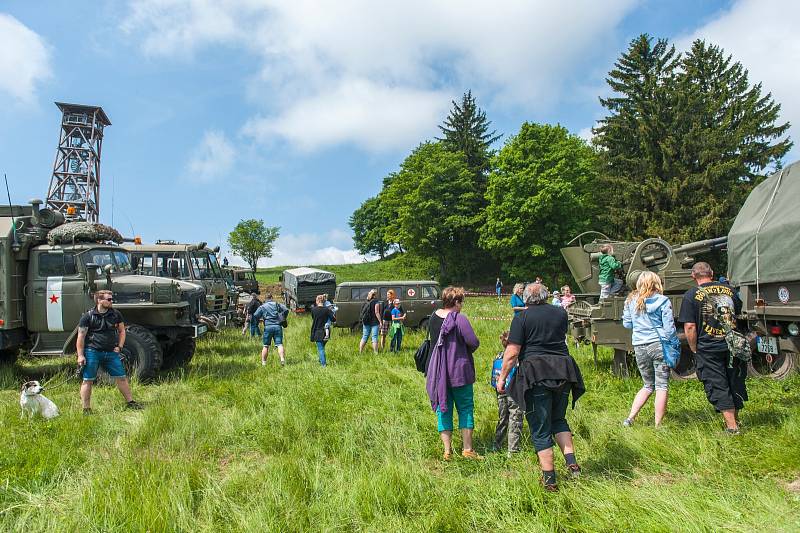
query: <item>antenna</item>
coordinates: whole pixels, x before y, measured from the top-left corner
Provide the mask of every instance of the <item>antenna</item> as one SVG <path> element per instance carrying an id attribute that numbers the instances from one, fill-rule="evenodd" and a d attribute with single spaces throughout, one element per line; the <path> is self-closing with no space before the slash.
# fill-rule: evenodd
<path id="1" fill-rule="evenodd" d="M 4 173 L 4 179 L 7 192 L 8 203 L 11 217 L 12 221 L 12 227 L 13 243 L 17 245 L 16 224 L 15 219 L 13 213 L 13 208 L 10 196 L 10 191 L 9 187 L 6 173 Z"/>

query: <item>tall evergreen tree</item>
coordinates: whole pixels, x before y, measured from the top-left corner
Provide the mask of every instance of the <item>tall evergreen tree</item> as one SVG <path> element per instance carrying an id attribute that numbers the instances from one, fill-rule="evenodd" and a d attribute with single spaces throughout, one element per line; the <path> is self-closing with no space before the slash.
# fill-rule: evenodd
<path id="1" fill-rule="evenodd" d="M 664 38 L 654 42 L 649 35 L 643 34 L 632 41 L 628 49 L 618 60 L 605 80 L 616 94 L 608 98 L 600 98 L 600 103 L 610 112 L 595 129 L 594 143 L 600 148 L 601 162 L 601 177 L 598 195 L 603 211 L 601 218 L 605 230 L 619 238 L 635 238 L 645 234 L 658 198 L 654 198 L 650 191 L 660 191 L 675 175 L 668 155 L 674 142 L 672 138 L 672 103 L 675 81 L 675 69 L 680 59 L 674 48 Z"/>
<path id="2" fill-rule="evenodd" d="M 461 102 L 452 101 L 452 109 L 442 125 L 438 126 L 442 133 L 442 137 L 436 139 L 442 142 L 443 146 L 450 151 L 458 151 L 464 154 L 468 166 L 476 171 L 476 175 L 484 175 L 488 170 L 491 153 L 491 145 L 501 137 L 494 130 L 490 131 L 491 123 L 486 117 L 486 112 L 479 108 L 470 90 L 462 96 Z"/>

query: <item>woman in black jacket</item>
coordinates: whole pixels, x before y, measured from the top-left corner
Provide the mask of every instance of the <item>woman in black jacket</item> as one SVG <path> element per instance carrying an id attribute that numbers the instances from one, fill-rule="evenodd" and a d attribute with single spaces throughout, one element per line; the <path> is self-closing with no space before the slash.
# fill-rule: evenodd
<path id="1" fill-rule="evenodd" d="M 325 326 L 328 321 L 336 322 L 335 315 L 331 307 L 325 307 L 325 295 L 317 295 L 315 302 L 315 306 L 311 309 L 312 321 L 310 340 L 316 343 L 321 366 L 326 367 L 326 358 L 325 347 L 327 340 Z"/>

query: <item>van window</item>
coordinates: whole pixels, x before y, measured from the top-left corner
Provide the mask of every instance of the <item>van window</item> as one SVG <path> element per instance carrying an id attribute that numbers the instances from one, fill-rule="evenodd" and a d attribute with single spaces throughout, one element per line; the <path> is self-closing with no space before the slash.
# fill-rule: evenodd
<path id="1" fill-rule="evenodd" d="M 427 299 L 428 298 L 439 299 L 439 292 L 436 286 L 422 286 L 422 297 Z"/>
<path id="2" fill-rule="evenodd" d="M 70 253 L 44 253 L 39 255 L 38 270 L 39 277 L 60 276 L 69 276 L 77 274 L 76 260 L 74 254 Z"/>
<path id="3" fill-rule="evenodd" d="M 379 289 L 379 298 L 382 300 L 386 300 L 388 291 L 389 289 L 393 289 L 395 291 L 396 297 L 401 299 L 407 296 L 401 287 L 383 287 Z"/>
<path id="4" fill-rule="evenodd" d="M 350 301 L 365 301 L 369 292 L 373 289 L 370 287 L 351 287 L 351 294 Z"/>

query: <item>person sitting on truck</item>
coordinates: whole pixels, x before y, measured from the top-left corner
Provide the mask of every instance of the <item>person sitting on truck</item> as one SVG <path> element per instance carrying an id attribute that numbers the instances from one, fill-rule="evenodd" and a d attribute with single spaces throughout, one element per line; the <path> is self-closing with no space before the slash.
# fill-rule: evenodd
<path id="1" fill-rule="evenodd" d="M 102 367 L 116 382 L 117 387 L 125 400 L 127 409 L 139 409 L 143 407 L 133 399 L 130 387 L 123 364 L 121 352 L 124 346 L 126 338 L 125 324 L 121 313 L 113 308 L 113 293 L 108 290 L 97 290 L 94 295 L 96 307 L 84 314 L 79 321 L 76 345 L 77 351 L 77 363 L 82 369 L 82 383 L 80 389 L 80 395 L 84 414 L 91 414 L 91 397 L 93 384 L 96 379 L 98 368 Z"/>
<path id="2" fill-rule="evenodd" d="M 251 295 L 251 299 L 248 303 L 245 309 L 246 315 L 246 320 L 249 324 L 250 337 L 262 336 L 259 321 L 253 318 L 253 316 L 258 309 L 263 304 L 258 298 L 258 294 L 254 291 Z"/>
<path id="3" fill-rule="evenodd" d="M 285 305 L 274 302 L 272 294 L 266 293 L 265 301 L 253 314 L 252 321 L 264 320 L 263 347 L 261 353 L 261 360 L 262 366 L 266 366 L 271 343 L 274 342 L 278 352 L 281 366 L 285 366 L 285 355 L 283 343 L 283 330 L 280 315 L 289 312 Z"/>
<path id="4" fill-rule="evenodd" d="M 734 316 L 741 312 L 742 302 L 730 285 L 713 280 L 714 273 L 709 264 L 705 262 L 697 262 L 692 268 L 692 277 L 698 285 L 684 294 L 678 320 L 684 324 L 684 330 L 688 344 L 695 357 L 698 378 L 703 384 L 708 401 L 717 411 L 722 413 L 727 432 L 731 434 L 739 434 L 738 414 L 748 397 L 746 386 L 747 364 L 737 357 L 731 358 L 723 326 L 720 322 L 717 309 L 721 307 L 734 310 Z"/>
<path id="5" fill-rule="evenodd" d="M 380 308 L 381 301 L 377 299 L 377 290 L 373 289 L 368 293 L 366 302 L 362 305 L 361 312 L 361 318 L 363 333 L 359 346 L 359 353 L 363 353 L 367 341 L 371 336 L 372 340 L 373 353 L 378 354 L 378 345 L 379 325 L 382 319 Z"/>
<path id="6" fill-rule="evenodd" d="M 667 410 L 670 370 L 664 360 L 661 338 L 669 338 L 675 334 L 674 316 L 670 299 L 664 296 L 662 283 L 658 274 L 646 270 L 638 278 L 635 291 L 630 294 L 626 300 L 623 315 L 623 326 L 632 330 L 632 340 L 636 362 L 643 380 L 643 386 L 634 398 L 628 417 L 623 422 L 623 426 L 631 427 L 640 410 L 655 390 L 655 426 L 660 426 Z M 656 321 L 661 324 L 661 333 L 656 328 L 656 323 L 650 316 L 660 317 Z"/>
<path id="7" fill-rule="evenodd" d="M 616 271 L 622 267 L 622 263 L 613 256 L 614 249 L 610 244 L 606 244 L 600 247 L 601 256 L 599 260 L 599 282 L 601 290 L 600 295 L 601 300 L 619 292 L 622 288 L 623 281 L 615 276 Z"/>

